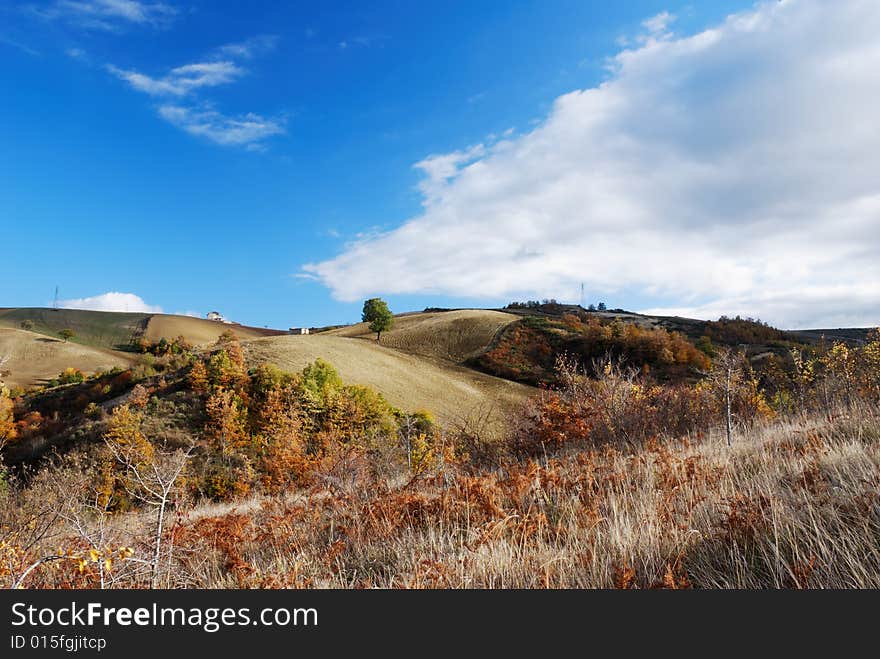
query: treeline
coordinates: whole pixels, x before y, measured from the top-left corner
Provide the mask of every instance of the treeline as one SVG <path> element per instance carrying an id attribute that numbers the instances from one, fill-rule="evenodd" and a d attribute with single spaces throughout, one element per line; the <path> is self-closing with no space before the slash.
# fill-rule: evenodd
<path id="1" fill-rule="evenodd" d="M 755 344 L 770 344 L 774 342 L 792 342 L 795 338 L 791 334 L 775 328 L 759 319 L 721 316 L 717 321 L 706 321 L 703 330 L 703 335 L 713 342 L 728 345 Z"/>

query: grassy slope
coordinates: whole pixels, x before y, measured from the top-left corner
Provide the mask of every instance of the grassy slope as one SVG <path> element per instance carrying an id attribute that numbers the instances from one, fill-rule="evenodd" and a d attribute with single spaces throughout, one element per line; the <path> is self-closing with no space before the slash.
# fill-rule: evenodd
<path id="1" fill-rule="evenodd" d="M 68 343 L 33 332 L 18 329 L 0 328 L 0 355 L 6 355 L 10 358 L 3 368 L 3 379 L 9 387 L 19 386 L 26 387 L 39 384 L 58 375 L 64 369 L 70 367 L 79 369 L 85 372 L 107 370 L 115 366 L 126 368 L 130 366 L 135 356 L 133 354 L 86 346 L 72 342 Z"/>
<path id="2" fill-rule="evenodd" d="M 869 334 L 874 328 L 840 328 L 836 329 L 821 329 L 797 330 L 790 332 L 800 339 L 812 343 L 819 343 L 823 338 L 828 342 L 841 341 L 851 345 L 863 345 Z"/>
<path id="3" fill-rule="evenodd" d="M 56 376 L 67 367 L 76 368 L 88 373 L 117 366 L 125 368 L 131 365 L 135 359 L 134 344 L 141 337 L 157 340 L 163 337 L 171 339 L 183 334 L 193 345 L 203 346 L 214 342 L 223 331 L 232 330 L 242 341 L 279 333 L 274 331 L 220 323 L 194 318 L 180 316 L 38 308 L 0 309 L 0 354 L 10 358 L 3 370 L 4 381 L 10 386 L 32 386 Z M 73 330 L 76 335 L 67 343 L 58 339 L 58 332 L 66 328 Z M 33 323 L 32 332 L 20 328 L 23 321 Z"/>
<path id="4" fill-rule="evenodd" d="M 514 315 L 490 310 L 457 310 L 448 312 L 418 313 L 396 316 L 393 328 L 381 336 L 381 344 L 385 347 L 416 355 L 447 361 L 459 364 L 485 350 L 501 329 L 518 319 Z M 331 331 L 325 334 L 375 341 L 375 334 L 369 330 L 365 322 Z"/>
<path id="5" fill-rule="evenodd" d="M 150 314 L 104 312 L 61 309 L 29 308 L 0 309 L 0 326 L 19 329 L 23 321 L 33 322 L 33 332 L 57 338 L 60 330 L 67 328 L 72 329 L 76 334 L 72 342 L 87 346 L 113 350 L 129 350 L 133 341 L 140 335 L 150 318 Z"/>
<path id="6" fill-rule="evenodd" d="M 428 479 L 387 490 L 366 482 L 343 497 L 323 491 L 275 502 L 274 508 L 252 499 L 230 512 L 209 505 L 203 509 L 215 526 L 206 526 L 206 547 L 218 528 L 242 528 L 242 513 L 253 523 L 234 548 L 258 579 L 238 579 L 222 566 L 231 564 L 229 556 L 197 551 L 195 587 L 254 587 L 264 575 L 293 575 L 284 587 L 573 588 L 880 588 L 880 555 L 876 495 L 880 465 L 880 423 L 870 412 L 836 424 L 823 419 L 791 420 L 738 433 L 732 450 L 716 434 L 630 451 L 569 451 L 546 461 L 523 463 L 469 480 Z M 282 531 L 275 526 L 278 518 L 291 521 Z M 327 528 L 345 529 L 328 540 Z M 266 527 L 277 529 L 267 540 Z M 195 521 L 206 516 L 196 510 Z"/>
<path id="7" fill-rule="evenodd" d="M 320 357 L 334 365 L 344 381 L 373 387 L 384 395 L 393 405 L 409 411 L 424 409 L 433 412 L 441 422 L 454 423 L 469 419 L 483 412 L 494 410 L 494 417 L 498 419 L 528 396 L 533 390 L 527 387 L 479 373 L 457 365 L 439 360 L 430 360 L 359 339 L 320 334 L 309 336 L 285 336 L 259 339 L 244 344 L 245 353 L 252 364 L 270 362 L 285 370 L 296 371 Z"/>
<path id="8" fill-rule="evenodd" d="M 284 335 L 284 332 L 254 328 L 233 324 L 229 324 L 184 316 L 158 314 L 150 317 L 145 328 L 144 337 L 151 340 L 156 341 L 162 338 L 172 339 L 182 335 L 193 345 L 204 346 L 214 343 L 221 334 L 226 331 L 232 331 L 242 341 L 263 337 L 269 335 Z"/>

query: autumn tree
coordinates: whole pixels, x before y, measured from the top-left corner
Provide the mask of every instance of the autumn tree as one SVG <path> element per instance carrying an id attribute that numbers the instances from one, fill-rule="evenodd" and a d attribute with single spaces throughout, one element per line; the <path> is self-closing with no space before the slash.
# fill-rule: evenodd
<path id="1" fill-rule="evenodd" d="M 203 493 L 218 501 L 249 493 L 253 476 L 253 468 L 249 454 L 253 448 L 250 434 L 248 430 L 248 409 L 242 400 L 233 390 L 217 389 L 207 399 L 205 409 L 207 419 L 205 427 L 205 436 L 210 443 L 212 454 L 203 469 L 204 476 L 201 488 Z"/>
<path id="2" fill-rule="evenodd" d="M 851 349 L 844 342 L 835 342 L 829 350 L 820 358 L 825 374 L 823 390 L 826 406 L 830 406 L 829 394 L 837 402 L 841 402 L 848 407 L 852 402 L 856 378 L 857 365 L 855 351 Z"/>
<path id="3" fill-rule="evenodd" d="M 742 386 L 744 382 L 743 364 L 744 356 L 740 351 L 726 348 L 719 352 L 708 375 L 708 381 L 713 392 L 718 396 L 722 403 L 725 425 L 727 446 L 732 446 L 733 403 L 738 391 Z"/>
<path id="4" fill-rule="evenodd" d="M 72 329 L 68 328 L 64 328 L 58 332 L 59 336 L 66 342 L 75 337 L 76 335 Z"/>
<path id="5" fill-rule="evenodd" d="M 5 389 L 5 385 L 2 378 L 3 372 L 3 368 L 7 362 L 11 359 L 9 356 L 4 354 L 0 354 L 0 392 L 3 392 Z"/>
<path id="6" fill-rule="evenodd" d="M 9 393 L 2 379 L 3 367 L 9 360 L 9 356 L 0 354 L 0 450 L 10 440 L 14 439 L 16 435 L 16 430 L 14 421 L 13 404 L 9 397 Z M 0 470 L 2 470 L 2 463 L 0 463 Z M 1 476 L 3 471 L 0 471 Z"/>
<path id="7" fill-rule="evenodd" d="M 377 341 L 379 341 L 382 332 L 388 330 L 393 326 L 394 318 L 385 301 L 380 298 L 372 298 L 365 301 L 363 306 L 362 317 L 363 322 L 369 323 L 369 329 L 377 334 Z"/>
<path id="8" fill-rule="evenodd" d="M 861 362 L 861 376 L 866 392 L 876 403 L 880 403 L 880 327 L 870 332 L 867 342 L 860 352 Z"/>
<path id="9" fill-rule="evenodd" d="M 188 377 L 191 389 L 197 393 L 202 394 L 206 394 L 208 391 L 208 373 L 204 361 L 199 359 L 194 362 Z"/>
<path id="10" fill-rule="evenodd" d="M 256 437 L 256 446 L 263 487 L 270 493 L 280 492 L 294 482 L 305 478 L 310 467 L 311 461 L 305 450 L 305 438 L 303 430 L 303 412 L 297 401 L 293 386 L 279 385 L 270 386 L 261 399 L 258 411 L 255 415 Z"/>
<path id="11" fill-rule="evenodd" d="M 16 434 L 13 411 L 13 404 L 8 395 L 7 391 L 2 385 L 0 381 L 0 450 L 5 443 L 15 438 Z"/>
<path id="12" fill-rule="evenodd" d="M 167 511 L 180 487 L 181 476 L 191 455 L 192 449 L 158 450 L 144 435 L 142 429 L 142 415 L 125 404 L 113 410 L 104 440 L 122 470 L 124 488 L 132 498 L 153 509 L 156 516 L 152 545 L 152 558 L 148 561 L 151 588 L 156 588 L 160 580 L 160 565 L 163 547 L 163 535 Z"/>
<path id="13" fill-rule="evenodd" d="M 238 341 L 236 334 L 230 329 L 226 329 L 219 335 L 215 345 L 222 345 Z"/>
<path id="14" fill-rule="evenodd" d="M 816 380 L 818 359 L 814 356 L 807 354 L 802 350 L 797 348 L 791 348 L 790 354 L 794 368 L 792 378 L 796 391 L 799 409 L 805 410 L 807 398 L 811 391 Z"/>

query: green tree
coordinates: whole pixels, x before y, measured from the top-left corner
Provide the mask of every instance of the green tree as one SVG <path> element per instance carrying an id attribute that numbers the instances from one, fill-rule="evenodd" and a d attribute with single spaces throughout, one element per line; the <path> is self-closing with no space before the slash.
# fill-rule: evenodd
<path id="1" fill-rule="evenodd" d="M 29 331 L 33 330 L 34 326 L 34 325 L 33 321 L 29 319 L 24 319 L 26 320 L 21 321 L 20 325 L 22 329 Z"/>
<path id="2" fill-rule="evenodd" d="M 386 302 L 380 298 L 373 298 L 365 301 L 362 314 L 362 320 L 369 323 L 369 329 L 377 334 L 377 341 L 379 341 L 382 332 L 388 330 L 392 327 L 394 320 L 393 314 L 389 309 Z"/>
<path id="3" fill-rule="evenodd" d="M 59 336 L 66 342 L 77 335 L 75 333 L 72 329 L 65 328 L 58 332 Z"/>

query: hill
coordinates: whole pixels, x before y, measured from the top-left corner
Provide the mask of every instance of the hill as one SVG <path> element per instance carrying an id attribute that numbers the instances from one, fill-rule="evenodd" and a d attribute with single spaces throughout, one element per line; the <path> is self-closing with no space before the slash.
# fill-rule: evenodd
<path id="1" fill-rule="evenodd" d="M 382 346 L 410 354 L 460 364 L 486 350 L 504 327 L 517 320 L 516 316 L 504 312 L 474 309 L 404 314 L 396 316 L 393 328 L 382 334 L 381 341 Z M 325 334 L 362 339 L 375 342 L 375 334 L 370 331 L 366 323 L 360 323 L 343 328 L 332 330 Z"/>
<path id="2" fill-rule="evenodd" d="M 838 341 L 846 343 L 851 346 L 858 346 L 866 344 L 869 334 L 876 328 L 838 328 L 834 329 L 819 329 L 797 330 L 790 332 L 800 339 L 810 343 L 820 343 L 823 339 L 827 342 L 833 342 Z"/>
<path id="3" fill-rule="evenodd" d="M 496 418 L 524 399 L 531 389 L 475 371 L 460 364 L 485 350 L 504 327 L 518 317 L 503 312 L 476 310 L 406 314 L 396 317 L 396 327 L 384 335 L 379 346 L 364 322 L 311 336 L 292 336 L 280 331 L 174 315 L 118 313 L 60 309 L 4 309 L 0 311 L 0 328 L 4 328 L 0 350 L 11 358 L 4 368 L 9 386 L 29 386 L 43 383 L 71 366 L 89 373 L 117 366 L 128 367 L 138 359 L 135 353 L 139 339 L 155 341 L 183 336 L 190 344 L 200 348 L 213 344 L 223 332 L 232 331 L 243 344 L 252 365 L 270 361 L 285 370 L 297 371 L 319 357 L 335 365 L 345 380 L 374 387 L 393 404 L 405 410 L 428 409 L 443 421 L 452 422 L 494 408 Z M 76 333 L 68 344 L 58 340 L 58 332 L 68 327 Z M 20 329 L 25 320 L 32 331 Z"/>
<path id="4" fill-rule="evenodd" d="M 164 337 L 169 339 L 183 336 L 190 344 L 201 347 L 214 343 L 224 331 L 231 331 L 242 341 L 285 332 L 222 323 L 184 316 L 157 314 L 107 312 L 65 309 L 30 308 L 0 308 L 0 355 L 10 358 L 3 368 L 5 384 L 14 387 L 25 387 L 42 384 L 69 367 L 89 373 L 114 367 L 128 368 L 136 361 L 137 342 L 142 338 L 157 341 Z M 59 331 L 70 328 L 75 334 L 67 343 L 59 339 Z"/>
<path id="5" fill-rule="evenodd" d="M 131 354 L 86 346 L 71 342 L 65 342 L 36 333 L 19 329 L 0 328 L 0 354 L 10 358 L 3 366 L 2 379 L 9 387 L 27 387 L 43 383 L 67 368 L 73 368 L 88 372 L 110 369 L 114 367 L 127 368 L 133 363 L 135 357 Z"/>
<path id="6" fill-rule="evenodd" d="M 162 338 L 170 339 L 182 336 L 193 345 L 203 347 L 215 342 L 225 331 L 231 331 L 242 341 L 269 336 L 287 334 L 283 331 L 249 327 L 237 324 L 230 324 L 186 316 L 157 314 L 149 317 L 142 333 L 143 338 L 153 341 L 157 341 Z"/>
<path id="7" fill-rule="evenodd" d="M 71 342 L 93 347 L 121 351 L 132 350 L 134 342 L 142 333 L 150 318 L 150 314 L 90 311 L 66 309 L 26 308 L 0 309 L 0 327 L 20 329 L 23 323 L 28 323 L 31 331 L 56 338 L 62 329 L 71 329 L 76 333 Z"/>
<path id="8" fill-rule="evenodd" d="M 391 404 L 408 411 L 429 410 L 443 423 L 456 423 L 490 412 L 496 420 L 522 402 L 533 390 L 528 387 L 478 372 L 448 361 L 429 359 L 357 338 L 324 334 L 317 335 L 267 337 L 242 344 L 249 364 L 271 363 L 286 371 L 298 371 L 319 357 L 334 365 L 345 382 L 369 386 L 382 393 Z M 426 346 L 413 340 L 407 343 L 412 349 L 423 350 Z M 467 345 L 466 341 L 455 339 L 450 347 Z"/>

